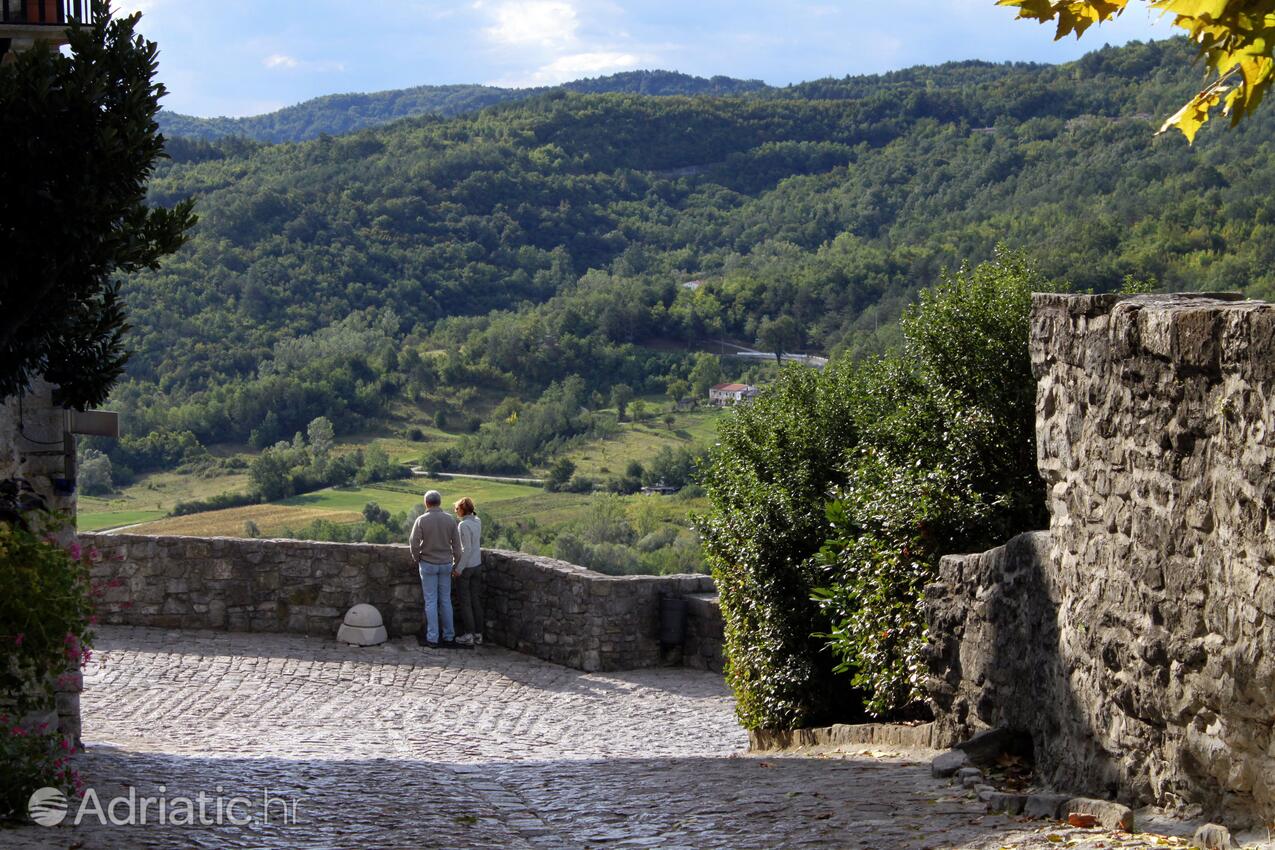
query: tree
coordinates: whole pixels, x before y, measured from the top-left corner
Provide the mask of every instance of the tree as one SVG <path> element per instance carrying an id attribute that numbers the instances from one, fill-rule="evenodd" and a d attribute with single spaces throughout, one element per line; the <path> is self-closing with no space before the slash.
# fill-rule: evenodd
<path id="1" fill-rule="evenodd" d="M 1272 24 L 1275 19 L 1275 0 L 1146 0 L 1151 9 L 1174 14 L 1173 23 L 1187 32 L 1215 78 L 1177 112 L 1165 120 L 1158 133 L 1176 126 L 1191 143 L 1200 128 L 1219 106 L 1234 126 L 1260 103 L 1273 79 L 1275 45 Z M 1074 32 L 1078 39 L 1091 25 L 1118 17 L 1127 7 L 1130 0 L 998 0 L 998 4 L 1018 8 L 1018 17 L 1057 24 L 1056 40 Z"/>
<path id="2" fill-rule="evenodd" d="M 316 460 L 326 460 L 334 444 L 335 431 L 331 421 L 322 416 L 316 418 L 309 423 L 307 431 L 311 450 Z"/>
<path id="3" fill-rule="evenodd" d="M 81 492 L 86 495 L 101 495 L 109 493 L 114 489 L 112 464 L 110 458 L 100 451 L 93 449 L 87 449 L 79 466 L 78 483 Z"/>
<path id="4" fill-rule="evenodd" d="M 782 365 L 782 355 L 797 346 L 800 341 L 800 330 L 795 320 L 791 316 L 785 315 L 776 319 L 764 318 L 758 328 L 757 346 L 772 351 L 778 364 Z"/>
<path id="5" fill-rule="evenodd" d="M 249 470 L 249 479 L 255 490 L 267 501 L 272 501 L 293 495 L 292 466 L 288 444 L 282 444 L 267 449 L 252 461 Z"/>
<path id="6" fill-rule="evenodd" d="M 362 511 L 362 515 L 367 523 L 384 526 L 388 525 L 391 519 L 391 514 L 375 501 L 366 503 Z"/>
<path id="7" fill-rule="evenodd" d="M 565 457 L 559 457 L 550 468 L 546 482 L 546 488 L 552 492 L 560 491 L 566 487 L 576 469 L 576 465 L 569 459 Z"/>
<path id="8" fill-rule="evenodd" d="M 621 420 L 625 418 L 628 405 L 634 396 L 633 390 L 629 385 L 621 383 L 614 386 L 611 395 L 611 402 L 617 409 L 618 415 Z"/>
<path id="9" fill-rule="evenodd" d="M 697 353 L 695 359 L 695 363 L 690 373 L 690 381 L 696 397 L 701 400 L 706 398 L 711 387 L 721 382 L 722 378 L 722 372 L 719 357 L 706 353 Z"/>
<path id="10" fill-rule="evenodd" d="M 677 403 L 688 396 L 690 392 L 690 384 L 685 380 L 677 379 L 669 381 L 666 390 L 666 395 L 671 402 Z"/>
<path id="11" fill-rule="evenodd" d="M 127 327 L 117 274 L 157 268 L 160 258 L 178 249 L 195 220 L 189 199 L 167 208 L 147 205 L 147 181 L 165 148 L 155 120 L 165 88 L 155 81 L 158 47 L 135 33 L 140 14 L 112 19 L 108 1 L 92 3 L 92 25 L 71 30 L 69 56 L 38 43 L 0 68 L 0 138 L 32 142 L 8 145 L 0 163 L 0 251 L 5 259 L 0 265 L 0 363 L 0 398 L 18 393 L 41 375 L 59 387 L 58 402 L 79 408 L 104 401 L 129 357 L 122 340 Z"/>
<path id="12" fill-rule="evenodd" d="M 664 424 L 665 422 L 667 429 L 671 431 L 676 421 L 676 416 L 671 412 L 666 414 L 663 418 Z"/>

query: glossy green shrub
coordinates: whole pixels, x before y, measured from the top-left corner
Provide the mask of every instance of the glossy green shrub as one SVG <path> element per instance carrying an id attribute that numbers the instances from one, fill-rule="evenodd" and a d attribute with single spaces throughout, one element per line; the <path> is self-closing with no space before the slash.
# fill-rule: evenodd
<path id="1" fill-rule="evenodd" d="M 706 554 L 720 594 L 725 625 L 727 678 L 735 693 L 739 718 L 746 728 L 789 728 L 830 722 L 856 712 L 857 701 L 849 691 L 849 677 L 833 673 L 836 660 L 814 633 L 826 630 L 828 621 L 810 597 L 821 576 L 812 559 L 831 530 L 823 507 L 830 489 L 843 480 L 845 452 L 855 444 L 856 431 L 850 405 L 850 371 L 835 366 L 823 374 L 803 367 L 790 367 L 757 399 L 736 409 L 719 427 L 719 441 L 700 467 L 701 481 L 713 507 L 710 514 L 697 520 Z"/>

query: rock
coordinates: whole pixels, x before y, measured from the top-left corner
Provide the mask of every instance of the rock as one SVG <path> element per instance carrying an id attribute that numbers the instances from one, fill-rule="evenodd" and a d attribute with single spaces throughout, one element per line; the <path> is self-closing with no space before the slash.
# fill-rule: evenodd
<path id="1" fill-rule="evenodd" d="M 1014 793 L 996 791 L 989 795 L 986 801 L 988 813 L 1003 813 L 1011 815 L 1018 815 L 1023 813 L 1025 804 L 1027 799 L 1026 795 Z"/>
<path id="2" fill-rule="evenodd" d="M 1023 809 L 1023 814 L 1030 817 L 1055 819 L 1059 819 L 1063 806 L 1072 798 L 1068 795 L 1049 793 L 1035 793 L 1027 796 Z"/>
<path id="3" fill-rule="evenodd" d="M 1235 846 L 1231 839 L 1230 831 L 1225 827 L 1219 824 L 1209 823 L 1198 828 L 1195 832 L 1192 839 L 1192 846 L 1205 850 L 1232 850 Z"/>
<path id="4" fill-rule="evenodd" d="M 932 777 L 937 778 L 946 778 L 951 777 L 970 763 L 969 757 L 963 750 L 952 749 L 944 752 L 933 759 L 931 765 Z"/>
<path id="5" fill-rule="evenodd" d="M 981 731 L 965 742 L 958 744 L 953 748 L 967 753 L 972 764 L 989 764 L 1002 754 L 1015 751 L 1020 745 L 1020 736 L 1003 727 Z"/>
<path id="6" fill-rule="evenodd" d="M 982 770 L 976 767 L 963 767 L 957 771 L 956 775 L 959 780 L 964 781 L 965 779 L 970 777 L 981 778 L 983 774 Z"/>
<path id="7" fill-rule="evenodd" d="M 1063 808 L 1063 812 L 1068 815 L 1092 815 L 1105 829 L 1118 829 L 1126 831 L 1132 831 L 1134 826 L 1134 813 L 1129 807 L 1112 801 L 1078 797 L 1068 800 Z"/>
<path id="8" fill-rule="evenodd" d="M 992 795 L 996 793 L 996 789 L 992 786 L 984 784 L 978 784 L 973 787 L 976 797 L 982 802 L 986 802 L 990 800 Z"/>

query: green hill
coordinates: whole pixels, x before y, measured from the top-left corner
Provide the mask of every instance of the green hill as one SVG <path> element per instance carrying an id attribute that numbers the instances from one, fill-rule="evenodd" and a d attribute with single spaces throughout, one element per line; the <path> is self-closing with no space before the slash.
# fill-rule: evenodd
<path id="1" fill-rule="evenodd" d="M 546 87 L 518 89 L 476 85 L 441 85 L 371 93 L 340 94 L 321 97 L 263 115 L 239 118 L 201 118 L 163 110 L 158 119 L 162 131 L 169 136 L 206 141 L 235 137 L 266 143 L 305 141 L 323 135 L 340 135 L 385 124 L 406 117 L 425 115 L 452 117 L 508 101 L 529 99 L 552 89 Z M 555 89 L 584 93 L 630 93 L 656 96 L 677 95 L 740 95 L 768 89 L 762 82 L 720 77 L 708 79 L 667 71 L 634 71 L 568 83 Z"/>
<path id="2" fill-rule="evenodd" d="M 1236 130 L 1208 129 L 1191 149 L 1177 135 L 1153 136 L 1157 122 L 1183 102 L 1197 82 L 1184 41 L 1107 48 L 1062 66 L 961 63 L 726 97 L 551 92 L 452 118 L 419 117 L 343 136 L 281 146 L 215 141 L 157 173 L 151 194 L 164 204 L 195 193 L 202 219 L 190 244 L 160 269 L 127 281 L 137 354 L 115 398 L 134 432 L 189 429 L 202 441 L 289 438 L 316 415 L 328 415 L 343 432 L 372 426 L 403 402 L 474 429 L 472 456 L 542 458 L 594 428 L 577 414 L 603 405 L 617 382 L 651 395 L 692 377 L 692 350 L 722 336 L 752 344 L 764 319 L 791 315 L 798 331 L 788 348 L 861 353 L 879 349 L 901 307 L 945 269 L 987 258 L 999 243 L 1026 251 L 1058 285 L 1109 291 L 1132 275 L 1171 289 L 1243 289 L 1255 295 L 1275 295 L 1271 246 L 1274 115 L 1267 109 Z M 518 410 L 573 376 L 541 408 Z"/>

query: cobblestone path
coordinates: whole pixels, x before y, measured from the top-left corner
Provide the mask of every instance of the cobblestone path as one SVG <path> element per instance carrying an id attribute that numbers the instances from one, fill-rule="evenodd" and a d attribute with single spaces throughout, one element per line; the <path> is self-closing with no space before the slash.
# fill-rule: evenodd
<path id="1" fill-rule="evenodd" d="M 971 848 L 1087 846 L 1120 846 L 1119 839 L 1099 833 L 1058 835 L 1059 827 L 983 815 L 979 804 L 929 776 L 926 754 L 867 753 L 831 758 L 748 757 L 722 677 L 680 668 L 590 675 L 491 647 L 470 651 L 425 650 L 404 641 L 365 650 L 294 636 L 103 628 L 97 644 L 106 661 L 86 675 L 84 774 L 102 807 L 133 792 L 132 819 L 138 820 L 141 797 L 163 798 L 168 809 L 162 826 L 155 801 L 144 825 L 103 825 L 91 810 L 82 824 L 0 830 L 0 848 L 129 848 L 350 848 L 578 848 L 589 847 L 728 848 Z M 196 799 L 205 793 L 204 818 L 218 821 L 217 798 L 224 804 L 219 825 L 181 825 L 180 798 Z M 121 820 L 131 818 L 125 801 L 114 810 Z"/>

